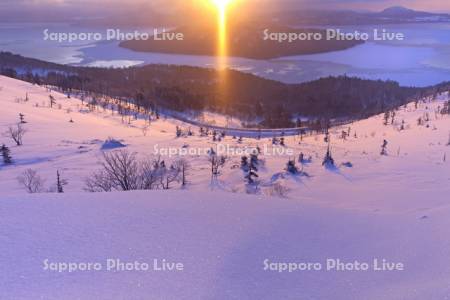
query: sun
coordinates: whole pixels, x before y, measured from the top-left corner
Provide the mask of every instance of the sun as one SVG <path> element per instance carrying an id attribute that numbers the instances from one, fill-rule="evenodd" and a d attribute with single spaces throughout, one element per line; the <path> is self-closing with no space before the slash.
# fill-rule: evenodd
<path id="1" fill-rule="evenodd" d="M 219 9 L 220 10 L 224 10 L 227 6 L 232 0 L 212 0 L 214 3 Z"/>

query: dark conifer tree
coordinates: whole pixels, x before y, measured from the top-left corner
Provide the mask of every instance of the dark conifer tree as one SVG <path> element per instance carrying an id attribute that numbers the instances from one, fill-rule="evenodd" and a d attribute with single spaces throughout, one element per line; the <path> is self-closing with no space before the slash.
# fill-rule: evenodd
<path id="1" fill-rule="evenodd" d="M 387 154 L 388 156 L 387 149 L 388 141 L 386 140 L 384 140 L 382 145 L 381 154 L 382 155 L 386 156 Z"/>
<path id="2" fill-rule="evenodd" d="M 25 119 L 24 121 L 25 115 L 21 113 L 19 114 L 20 122 L 20 123 L 25 124 L 26 123 Z"/>
<path id="3" fill-rule="evenodd" d="M 296 175 L 300 172 L 299 171 L 296 165 L 295 160 L 289 160 L 287 164 L 287 166 L 286 170 L 290 173 L 294 175 Z"/>
<path id="4" fill-rule="evenodd" d="M 329 167 L 333 167 L 335 166 L 335 162 L 332 156 L 330 145 L 328 145 L 327 152 L 324 159 L 323 164 L 323 166 Z"/>
<path id="5" fill-rule="evenodd" d="M 10 149 L 3 144 L 1 148 L 0 147 L 1 156 L 2 154 L 4 164 L 9 165 L 7 164 L 12 164 L 12 158 L 10 153 Z"/>
<path id="6" fill-rule="evenodd" d="M 67 180 L 61 178 L 59 171 L 57 171 L 57 193 L 64 193 L 64 186 L 68 184 Z"/>

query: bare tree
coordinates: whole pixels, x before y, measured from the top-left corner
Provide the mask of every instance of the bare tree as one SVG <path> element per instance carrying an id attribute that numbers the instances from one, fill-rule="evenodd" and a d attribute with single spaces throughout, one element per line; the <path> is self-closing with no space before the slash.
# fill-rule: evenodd
<path id="1" fill-rule="evenodd" d="M 135 190 L 147 190 L 162 189 L 167 190 L 171 188 L 171 184 L 175 182 L 181 182 L 186 185 L 189 166 L 188 162 L 181 159 L 176 161 L 168 167 L 165 162 L 160 158 L 152 160 L 151 159 L 139 160 L 136 157 L 136 153 L 131 153 L 126 150 L 122 150 L 107 154 L 105 153 L 101 164 L 102 168 L 93 174 L 85 180 L 85 190 L 91 192 L 109 192 L 113 190 L 120 190 L 124 191 Z"/>
<path id="2" fill-rule="evenodd" d="M 141 129 L 144 137 L 147 136 L 148 130 L 149 132 L 149 127 L 151 127 L 147 124 L 145 124 Z"/>
<path id="3" fill-rule="evenodd" d="M 141 189 L 145 190 L 149 190 L 158 189 L 161 184 L 161 174 L 163 170 L 160 169 L 161 163 L 160 157 L 156 160 L 145 160 L 141 162 L 141 179 L 140 186 L 141 184 Z"/>
<path id="4" fill-rule="evenodd" d="M 101 163 L 102 169 L 99 171 L 94 173 L 91 177 L 86 179 L 86 189 L 93 192 L 100 191 L 104 191 L 119 190 L 123 191 L 136 190 L 140 187 L 139 165 L 136 157 L 136 153 L 125 150 L 120 150 L 109 153 L 103 153 L 103 160 Z"/>
<path id="5" fill-rule="evenodd" d="M 4 136 L 13 139 L 17 146 L 21 146 L 23 143 L 23 137 L 27 131 L 20 122 L 15 126 L 9 126 L 8 130 L 4 133 Z"/>
<path id="6" fill-rule="evenodd" d="M 54 104 L 55 106 L 56 102 L 56 99 L 51 95 L 49 95 L 50 106 L 52 109 Z"/>
<path id="7" fill-rule="evenodd" d="M 112 182 L 112 186 L 116 189 L 125 191 L 134 190 L 138 189 L 139 177 L 139 169 L 136 154 L 125 150 L 120 150 L 109 153 L 104 153 L 103 156 L 104 161 L 102 162 L 102 166 L 105 173 Z"/>
<path id="8" fill-rule="evenodd" d="M 38 193 L 43 191 L 44 181 L 37 173 L 34 169 L 28 169 L 22 173 L 17 179 L 20 185 L 21 185 L 25 188 L 28 193 Z"/>
<path id="9" fill-rule="evenodd" d="M 215 151 L 212 149 L 211 148 L 209 155 L 209 161 L 211 164 L 211 178 L 212 180 L 217 179 L 217 178 L 220 174 L 220 169 L 225 165 L 226 161 L 226 157 L 217 155 Z"/>
<path id="10" fill-rule="evenodd" d="M 100 170 L 96 172 L 95 172 L 89 177 L 85 179 L 85 187 L 84 189 L 89 192 L 110 192 L 113 190 L 113 186 L 111 181 L 107 175 L 104 170 Z"/>
<path id="11" fill-rule="evenodd" d="M 173 166 L 179 171 L 181 183 L 183 187 L 186 186 L 187 182 L 187 175 L 189 175 L 189 171 L 191 167 L 189 162 L 184 158 L 180 158 L 173 163 Z"/>
<path id="12" fill-rule="evenodd" d="M 163 175 L 162 177 L 163 189 L 167 190 L 171 188 L 170 187 L 171 183 L 179 181 L 180 175 L 180 169 L 179 169 L 173 165 L 171 165 L 166 171 L 161 174 Z"/>

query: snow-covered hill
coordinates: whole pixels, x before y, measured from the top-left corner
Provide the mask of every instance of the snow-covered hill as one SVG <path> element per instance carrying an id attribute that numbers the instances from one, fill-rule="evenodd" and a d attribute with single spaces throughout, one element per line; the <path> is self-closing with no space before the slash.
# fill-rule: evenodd
<path id="1" fill-rule="evenodd" d="M 438 100 L 418 103 L 417 109 L 413 103 L 395 113 L 394 125 L 383 125 L 383 115 L 378 116 L 340 128 L 333 128 L 331 134 L 332 153 L 338 167 L 334 170 L 325 169 L 322 164 L 327 148 L 323 135 L 305 136 L 301 142 L 298 136 L 286 137 L 286 146 L 272 145 L 271 139 L 245 139 L 241 142 L 228 136 L 220 142 L 214 142 L 211 136 L 201 137 L 197 128 L 191 128 L 195 136 L 176 138 L 176 125 L 186 130 L 192 126 L 168 119 L 152 122 L 145 136 L 142 129 L 145 123 L 142 119 L 122 122 L 116 111 L 113 116 L 110 110 L 91 112 L 77 99 L 53 92 L 56 102 L 53 108 L 49 107 L 49 91 L 43 88 L 5 77 L 0 77 L 0 104 L 1 108 L 0 131 L 5 132 L 9 126 L 18 122 L 20 113 L 24 114 L 26 133 L 23 146 L 16 147 L 11 139 L 1 136 L 0 141 L 10 147 L 15 164 L 0 167 L 0 194 L 20 194 L 25 192 L 16 179 L 25 169 L 35 169 L 46 181 L 47 188 L 55 184 L 57 169 L 69 182 L 66 192 L 83 192 L 85 178 L 99 167 L 104 141 L 111 137 L 123 143 L 129 151 L 135 151 L 141 156 L 155 157 L 160 155 L 168 163 L 177 158 L 165 156 L 167 151 L 182 150 L 193 151 L 197 154 L 185 157 L 191 162 L 188 190 L 202 191 L 212 188 L 235 192 L 246 192 L 244 174 L 240 168 L 241 156 L 237 150 L 259 146 L 263 153 L 260 157 L 263 163 L 258 172 L 262 194 L 270 194 L 272 186 L 277 183 L 291 190 L 289 196 L 294 199 L 299 197 L 329 202 L 353 202 L 357 199 L 368 201 L 384 199 L 407 192 L 414 196 L 416 191 L 434 193 L 436 198 L 440 198 L 440 191 L 448 186 L 450 178 L 450 163 L 446 157 L 450 152 L 449 142 L 450 128 L 450 117 L 436 113 L 448 96 L 442 94 Z M 216 184 L 211 188 L 210 164 L 204 152 L 217 146 L 230 148 L 229 158 Z M 312 158 L 311 163 L 304 164 L 303 169 L 311 177 L 291 176 L 285 170 L 289 158 L 297 160 L 300 153 Z M 381 146 L 384 140 L 388 141 L 387 156 L 380 156 Z M 418 126 L 418 118 L 430 120 Z M 350 133 L 346 139 L 341 139 L 343 131 Z M 18 101 L 24 98 L 28 95 L 29 102 Z M 350 168 L 341 164 L 352 163 Z"/>
<path id="2" fill-rule="evenodd" d="M 285 137 L 285 146 L 273 145 L 270 139 L 235 139 L 227 136 L 220 144 L 238 148 L 259 146 L 263 150 L 259 171 L 260 188 L 256 195 L 247 196 L 243 171 L 239 168 L 241 155 L 230 156 L 217 181 L 211 185 L 208 155 L 188 155 L 191 167 L 187 188 L 182 189 L 175 183 L 171 191 L 140 191 L 124 193 L 83 193 L 85 178 L 98 169 L 105 140 L 112 137 L 141 156 L 154 156 L 154 147 L 180 149 L 206 149 L 217 146 L 211 136 L 203 137 L 192 127 L 195 136 L 176 138 L 176 125 L 186 129 L 190 126 L 171 119 L 154 121 L 144 136 L 144 120 L 121 121 L 121 117 L 109 110 L 90 112 L 78 99 L 51 92 L 57 101 L 53 108 L 49 107 L 49 90 L 5 77 L 0 77 L 0 132 L 18 122 L 20 113 L 25 114 L 27 132 L 22 147 L 15 146 L 11 139 L 1 136 L 0 141 L 10 148 L 14 163 L 7 166 L 0 164 L 0 299 L 358 299 L 445 299 L 449 293 L 448 280 L 450 273 L 449 251 L 450 189 L 450 116 L 436 113 L 448 98 L 447 94 L 399 109 L 392 124 L 384 125 L 383 115 L 331 130 L 331 146 L 336 168 L 323 168 L 322 163 L 327 147 L 323 135 Z M 320 263 L 325 269 L 327 259 L 339 259 L 344 262 L 368 262 L 371 269 L 367 271 L 337 271 L 333 270 L 281 272 L 263 270 L 266 258 L 271 262 Z M 130 262 L 151 262 L 155 259 L 184 263 L 184 272 L 107 272 L 106 260 L 115 258 Z M 57 170 L 69 181 L 64 194 L 45 193 L 30 195 L 18 184 L 17 177 L 31 167 L 46 180 L 47 189 L 55 183 Z M 63 273 L 42 270 L 46 259 L 50 262 L 100 262 L 104 269 L 98 271 Z M 285 170 L 289 158 L 297 158 L 301 152 L 312 161 L 303 165 L 303 169 L 309 176 L 293 176 Z M 373 259 L 402 265 L 404 271 L 373 271 Z M 288 190 L 284 198 L 276 197 L 275 186 Z M 387 156 L 380 155 L 383 140 L 388 140 Z M 294 152 L 286 156 L 276 154 L 281 150 Z M 342 131 L 351 132 L 345 140 Z M 176 158 L 162 156 L 169 162 Z"/>

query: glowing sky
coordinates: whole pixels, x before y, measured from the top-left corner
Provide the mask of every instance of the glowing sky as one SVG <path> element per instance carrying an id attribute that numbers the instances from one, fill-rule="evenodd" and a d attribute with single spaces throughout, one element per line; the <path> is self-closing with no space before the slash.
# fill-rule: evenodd
<path id="1" fill-rule="evenodd" d="M 346 9 L 355 9 L 378 10 L 395 5 L 400 5 L 416 9 L 431 11 L 441 11 L 450 12 L 450 0 L 355 0 L 246 0 L 251 5 L 255 4 L 255 7 L 260 8 L 266 5 L 279 7 L 284 6 L 311 7 Z M 41 6 L 44 4 L 49 4 L 53 6 L 57 5 L 80 9 L 88 7 L 109 8 L 119 8 L 124 6 L 143 5 L 149 5 L 156 8 L 170 9 L 183 4 L 196 2 L 195 1 L 177 0 L 85 0 L 1 0 L 0 7 L 3 10 L 13 10 L 27 6 Z"/>

